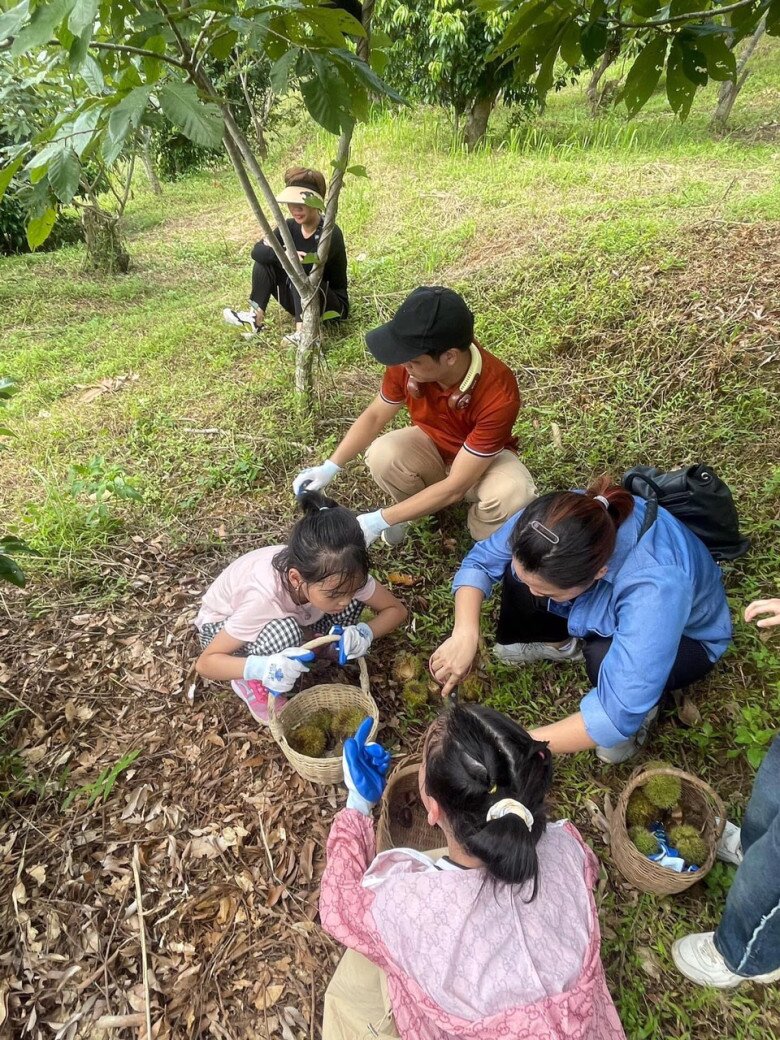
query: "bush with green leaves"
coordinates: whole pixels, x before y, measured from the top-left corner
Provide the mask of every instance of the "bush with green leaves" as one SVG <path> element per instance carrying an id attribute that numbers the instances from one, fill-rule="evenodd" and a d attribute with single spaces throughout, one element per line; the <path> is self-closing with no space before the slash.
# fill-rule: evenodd
<path id="1" fill-rule="evenodd" d="M 513 63 L 516 80 L 533 83 L 541 99 L 553 86 L 559 59 L 571 67 L 594 66 L 611 46 L 624 55 L 638 50 L 619 94 L 631 116 L 642 110 L 664 78 L 666 95 L 672 110 L 683 119 L 688 116 L 696 91 L 712 80 L 719 82 L 733 81 L 737 75 L 733 44 L 753 34 L 764 17 L 768 35 L 780 35 L 780 0 L 737 0 L 723 4 L 710 0 L 672 0 L 667 6 L 660 0 L 541 0 L 476 0 L 477 7 L 485 14 L 501 12 L 506 18 L 503 36 L 490 54 L 493 58 Z"/>
<path id="2" fill-rule="evenodd" d="M 90 503 L 85 520 L 87 526 L 95 526 L 110 519 L 110 504 L 112 500 L 139 502 L 143 497 L 120 465 L 107 463 L 103 456 L 95 456 L 87 463 L 71 465 L 68 473 L 71 494 L 75 497 L 84 498 Z"/>

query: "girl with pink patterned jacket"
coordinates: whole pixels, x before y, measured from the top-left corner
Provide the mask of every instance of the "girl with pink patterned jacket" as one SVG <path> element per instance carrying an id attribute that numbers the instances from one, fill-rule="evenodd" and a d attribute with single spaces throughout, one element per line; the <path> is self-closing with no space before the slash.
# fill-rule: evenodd
<path id="1" fill-rule="evenodd" d="M 544 801 L 551 783 L 552 763 L 549 749 L 506 716 L 487 707 L 458 704 L 435 721 L 426 733 L 419 785 L 429 824 L 440 828 L 447 845 L 443 855 L 398 848 L 376 855 L 371 808 L 381 795 L 389 756 L 376 744 L 365 745 L 370 720 L 344 746 L 344 771 L 349 794 L 346 808 L 335 817 L 328 841 L 326 869 L 322 881 L 320 912 L 323 928 L 348 948 L 326 992 L 322 1040 L 357 1040 L 400 1037 L 404 1040 L 626 1040 L 607 986 L 600 958 L 600 933 L 592 890 L 597 877 L 597 861 L 570 822 L 547 823 Z"/>

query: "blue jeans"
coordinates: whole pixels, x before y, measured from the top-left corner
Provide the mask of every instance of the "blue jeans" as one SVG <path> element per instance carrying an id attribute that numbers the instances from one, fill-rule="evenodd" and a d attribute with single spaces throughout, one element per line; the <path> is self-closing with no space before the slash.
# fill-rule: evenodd
<path id="1" fill-rule="evenodd" d="M 749 977 L 773 972 L 780 967 L 780 733 L 775 738 L 757 773 L 741 831 L 741 837 L 744 860 L 738 868 L 727 898 L 724 914 L 714 936 L 714 943 L 730 970 L 740 975 Z"/>

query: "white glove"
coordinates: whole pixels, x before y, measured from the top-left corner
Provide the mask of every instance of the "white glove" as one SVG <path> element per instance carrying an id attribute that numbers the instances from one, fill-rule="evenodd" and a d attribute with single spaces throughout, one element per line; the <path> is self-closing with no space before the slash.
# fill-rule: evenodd
<path id="1" fill-rule="evenodd" d="M 251 655 L 247 657 L 244 669 L 244 680 L 258 680 L 273 694 L 286 693 L 290 691 L 299 677 L 309 670 L 304 661 L 313 661 L 315 654 L 311 651 L 306 651 L 299 647 L 293 647 L 269 656 Z"/>
<path id="2" fill-rule="evenodd" d="M 342 628 L 340 625 L 333 626 L 328 634 L 337 634 L 341 637 L 336 645 L 338 650 L 338 663 L 343 666 L 348 661 L 357 659 L 365 656 L 371 645 L 374 637 L 370 626 L 364 622 Z"/>
<path id="3" fill-rule="evenodd" d="M 329 484 L 341 470 L 341 467 L 330 460 L 326 460 L 321 465 L 305 469 L 296 476 L 293 482 L 293 491 L 296 496 L 305 491 L 314 491 L 321 490 Z"/>
<path id="4" fill-rule="evenodd" d="M 357 516 L 357 520 L 363 532 L 365 538 L 366 546 L 370 546 L 380 535 L 384 531 L 388 529 L 391 525 L 386 522 L 380 509 L 374 512 L 361 514 Z"/>

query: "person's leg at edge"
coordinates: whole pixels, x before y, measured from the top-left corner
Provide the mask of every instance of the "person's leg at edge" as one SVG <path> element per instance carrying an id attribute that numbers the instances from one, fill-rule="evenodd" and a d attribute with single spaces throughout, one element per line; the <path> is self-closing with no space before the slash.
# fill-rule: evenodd
<path id="1" fill-rule="evenodd" d="M 536 489 L 532 476 L 526 467 L 512 451 L 505 450 L 498 453 L 478 483 L 467 492 L 465 499 L 470 505 L 468 516 L 468 525 L 471 536 L 478 542 L 492 534 L 512 516 L 536 497 Z"/>
<path id="2" fill-rule="evenodd" d="M 327 988 L 325 995 L 322 1040 L 360 1040 L 364 1037 L 372 1037 L 378 1040 L 394 1040 L 399 1037 L 393 1018 L 387 991 L 386 977 L 382 971 L 364 956 L 353 950 L 346 950 Z"/>
<path id="3" fill-rule="evenodd" d="M 534 597 L 526 585 L 516 579 L 510 564 L 506 570 L 502 584 L 501 604 L 496 631 L 495 657 L 507 663 L 519 664 L 537 660 L 570 660 L 579 658 L 578 642 L 569 635 L 566 618 L 548 611 L 548 599 Z"/>
<path id="4" fill-rule="evenodd" d="M 714 666 L 700 642 L 683 636 L 663 691 L 663 695 L 682 689 L 703 678 Z M 596 747 L 597 756 L 604 762 L 616 764 L 630 759 L 645 743 L 651 727 L 658 716 L 660 702 L 647 713 L 636 734 L 610 748 Z M 589 682 L 596 687 L 601 665 L 612 643 L 611 637 L 587 636 L 583 642 L 583 651 Z"/>
<path id="5" fill-rule="evenodd" d="M 780 734 L 774 740 L 757 773 L 742 827 L 743 862 L 737 869 L 720 923 L 714 934 L 714 945 L 731 971 L 742 976 L 752 977 L 774 972 L 780 968 L 780 825 Z"/>
<path id="6" fill-rule="evenodd" d="M 369 447 L 365 455 L 365 460 L 372 478 L 382 491 L 396 502 L 402 501 L 446 477 L 446 467 L 432 440 L 417 427 L 411 426 L 389 432 L 377 438 Z M 399 544 L 404 539 L 407 524 L 397 524 L 386 533 L 394 532 L 392 537 L 384 539 L 391 544 Z"/>

